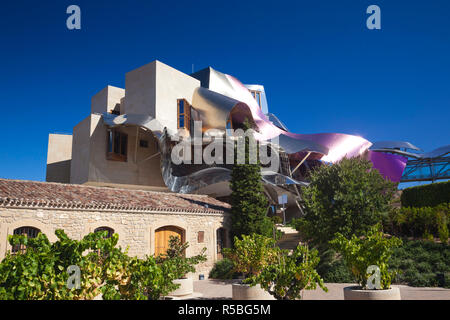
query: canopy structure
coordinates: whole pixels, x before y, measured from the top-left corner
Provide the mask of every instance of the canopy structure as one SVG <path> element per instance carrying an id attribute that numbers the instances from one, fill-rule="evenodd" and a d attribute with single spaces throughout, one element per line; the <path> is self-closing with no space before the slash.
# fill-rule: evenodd
<path id="1" fill-rule="evenodd" d="M 424 152 L 419 148 L 408 142 L 397 141 L 375 142 L 371 148 L 372 151 L 377 152 L 390 153 L 394 155 L 399 155 L 407 158 L 407 164 L 403 173 L 399 182 L 429 181 L 433 182 L 437 180 L 450 179 L 450 145 L 440 147 L 430 152 Z M 408 151 L 408 150 L 413 150 L 416 152 Z"/>

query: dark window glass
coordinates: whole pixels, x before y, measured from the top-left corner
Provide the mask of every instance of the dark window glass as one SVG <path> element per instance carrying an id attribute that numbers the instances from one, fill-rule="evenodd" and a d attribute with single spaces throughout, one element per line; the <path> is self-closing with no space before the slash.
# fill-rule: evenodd
<path id="1" fill-rule="evenodd" d="M 110 129 L 108 132 L 108 152 L 112 152 L 113 151 L 112 147 L 113 149 L 113 133 Z"/>
<path id="2" fill-rule="evenodd" d="M 33 238 L 37 237 L 37 236 L 40 231 L 39 229 L 32 227 L 22 227 L 15 229 L 13 232 L 14 235 L 25 235 L 29 238 Z M 12 253 L 22 253 L 26 251 L 26 246 L 24 245 L 17 245 L 12 247 Z"/>
<path id="3" fill-rule="evenodd" d="M 121 141 L 121 150 L 120 154 L 125 156 L 127 153 L 127 135 L 123 134 L 120 135 Z"/>
<path id="4" fill-rule="evenodd" d="M 120 133 L 118 131 L 114 131 L 114 147 L 113 151 L 114 153 L 119 154 L 120 152 Z"/>
<path id="5" fill-rule="evenodd" d="M 128 135 L 117 130 L 109 130 L 108 133 L 107 160 L 123 161 L 127 161 L 127 145 Z"/>
<path id="6" fill-rule="evenodd" d="M 140 147 L 144 148 L 148 148 L 148 141 L 146 140 L 140 140 Z"/>
<path id="7" fill-rule="evenodd" d="M 184 113 L 184 100 L 179 100 L 179 113 L 182 114 Z"/>
<path id="8" fill-rule="evenodd" d="M 105 227 L 99 227 L 94 230 L 94 233 L 99 232 L 106 231 L 108 232 L 106 238 L 111 238 L 114 233 L 114 229 L 104 226 Z"/>
<path id="9" fill-rule="evenodd" d="M 184 115 L 180 115 L 179 118 L 179 126 L 180 128 L 184 128 L 185 126 Z"/>

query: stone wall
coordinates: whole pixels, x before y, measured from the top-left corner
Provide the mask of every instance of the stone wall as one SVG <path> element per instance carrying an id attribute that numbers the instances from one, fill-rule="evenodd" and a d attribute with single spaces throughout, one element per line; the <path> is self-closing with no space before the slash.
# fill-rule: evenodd
<path id="1" fill-rule="evenodd" d="M 40 229 L 52 242 L 56 240 L 55 229 L 63 229 L 70 238 L 78 240 L 98 227 L 106 226 L 111 228 L 120 235 L 118 245 L 125 249 L 129 248 L 128 255 L 141 257 L 154 254 L 155 250 L 155 230 L 164 226 L 175 226 L 184 230 L 186 240 L 190 245 L 186 253 L 188 257 L 199 253 L 203 247 L 207 248 L 206 254 L 208 260 L 197 267 L 193 279 L 198 279 L 198 274 L 203 274 L 207 278 L 210 270 L 217 259 L 216 240 L 216 230 L 222 227 L 229 231 L 229 219 L 227 214 L 201 213 L 159 212 L 94 210 L 39 208 L 0 207 L 0 260 L 11 247 L 7 240 L 7 235 L 13 234 L 15 228 L 29 226 Z M 203 243 L 199 243 L 198 231 L 204 231 L 204 238 Z M 231 240 L 227 236 L 227 247 Z"/>

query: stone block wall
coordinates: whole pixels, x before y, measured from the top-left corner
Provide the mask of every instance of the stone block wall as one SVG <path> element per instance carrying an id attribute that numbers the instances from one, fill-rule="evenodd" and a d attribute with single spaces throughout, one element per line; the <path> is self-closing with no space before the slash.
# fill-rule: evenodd
<path id="1" fill-rule="evenodd" d="M 128 255 L 142 257 L 146 255 L 153 255 L 155 251 L 155 232 L 158 228 L 166 226 L 175 226 L 184 230 L 185 239 L 190 245 L 186 252 L 186 256 L 192 256 L 197 254 L 206 246 L 207 261 L 197 266 L 195 274 L 193 274 L 194 280 L 198 279 L 198 274 L 203 274 L 207 279 L 210 270 L 218 258 L 216 232 L 221 227 L 229 230 L 229 221 L 228 214 L 202 213 L 158 212 L 132 211 L 92 210 L 39 208 L 0 207 L 0 260 L 4 257 L 7 250 L 12 250 L 7 240 L 7 235 L 13 234 L 14 229 L 26 226 L 38 228 L 52 241 L 56 241 L 55 229 L 63 229 L 70 238 L 79 240 L 84 236 L 99 227 L 109 227 L 119 234 L 119 240 L 118 245 L 124 249 L 128 247 Z M 226 240 L 228 247 L 231 241 L 228 236 Z M 198 234 L 203 230 L 203 237 Z"/>

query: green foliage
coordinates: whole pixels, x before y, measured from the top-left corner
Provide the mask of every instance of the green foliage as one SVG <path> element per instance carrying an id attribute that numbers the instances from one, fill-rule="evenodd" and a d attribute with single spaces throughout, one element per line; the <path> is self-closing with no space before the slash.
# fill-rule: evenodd
<path id="1" fill-rule="evenodd" d="M 428 241 L 412 240 L 403 239 L 403 245 L 399 247 L 393 248 L 393 252 L 388 265 L 393 269 L 398 271 L 393 283 L 405 284 L 410 286 L 429 287 L 437 287 L 435 286 L 450 288 L 450 245 L 442 243 L 436 243 Z M 317 268 L 317 272 L 321 275 L 325 282 L 332 283 L 349 283 L 355 280 L 342 259 L 335 259 L 331 249 L 327 251 L 319 251 L 321 260 Z"/>
<path id="2" fill-rule="evenodd" d="M 291 253 L 287 250 L 283 250 L 278 247 L 274 249 L 277 261 L 269 264 L 264 267 L 261 272 L 250 277 L 246 282 L 252 285 L 258 284 L 272 295 L 278 300 L 290 300 L 301 299 L 301 290 L 307 290 L 316 289 L 317 285 L 326 292 L 329 290 L 324 286 L 323 280 L 319 275 L 315 269 L 319 261 L 318 253 L 315 249 L 310 251 L 307 246 L 298 245 L 295 250 Z"/>
<path id="3" fill-rule="evenodd" d="M 368 277 L 371 275 L 367 273 L 367 268 L 372 265 L 378 266 L 380 270 L 381 281 L 380 279 L 381 289 L 389 289 L 392 281 L 396 275 L 396 271 L 392 271 L 388 270 L 388 264 L 394 248 L 401 245 L 402 241 L 396 237 L 386 238 L 378 226 L 370 229 L 365 237 L 358 237 L 354 235 L 349 239 L 337 232 L 335 239 L 329 242 L 333 248 L 341 254 L 348 267 L 361 287 L 366 288 Z"/>
<path id="4" fill-rule="evenodd" d="M 268 265 L 276 262 L 275 241 L 271 238 L 265 237 L 258 234 L 252 234 L 250 235 L 242 235 L 242 240 L 238 239 L 237 237 L 234 239 L 235 245 L 233 249 L 229 248 L 225 248 L 224 251 L 225 256 L 233 262 L 233 272 L 243 273 L 246 278 L 257 275 Z"/>
<path id="5" fill-rule="evenodd" d="M 171 262 L 169 263 L 175 266 L 174 271 L 178 278 L 184 278 L 188 272 L 195 272 L 194 266 L 207 260 L 205 254 L 206 248 L 203 248 L 200 254 L 185 259 L 185 251 L 189 246 L 189 242 L 182 243 L 180 237 L 170 236 L 169 239 L 169 246 L 166 253 L 159 255 L 161 256 L 156 257 L 156 261 L 160 263 Z"/>
<path id="6" fill-rule="evenodd" d="M 436 243 L 428 241 L 412 240 L 403 239 L 404 245 L 394 249 L 390 262 L 391 267 L 400 270 L 396 277 L 396 283 L 406 284 L 411 286 L 428 287 L 434 287 L 438 286 L 443 287 L 450 288 L 450 245 L 443 243 Z"/>
<path id="7" fill-rule="evenodd" d="M 236 161 L 232 168 L 230 186 L 232 191 L 231 196 L 231 221 L 232 225 L 231 232 L 233 237 L 241 238 L 241 235 L 248 235 L 254 233 L 261 234 L 267 236 L 272 236 L 273 228 L 273 224 L 270 219 L 266 216 L 267 212 L 268 202 L 264 192 L 260 174 L 261 167 L 258 158 L 256 164 L 250 164 L 249 152 L 258 152 L 250 149 L 253 144 L 248 141 L 255 138 L 252 135 L 250 138 L 241 137 L 238 139 L 245 139 L 245 144 L 246 148 L 245 155 L 245 164 L 238 164 Z M 244 131 L 249 128 L 248 122 L 244 122 Z M 234 153 L 237 157 L 237 152 Z"/>
<path id="8" fill-rule="evenodd" d="M 10 245 L 27 245 L 26 252 L 14 255 L 8 253 L 0 264 L 0 299 L 26 300 L 37 299 L 41 300 L 72 299 L 77 300 L 92 299 L 101 293 L 104 300 L 117 299 L 158 299 L 179 287 L 172 282 L 184 273 L 192 270 L 192 265 L 202 259 L 167 258 L 159 261 L 153 257 L 148 256 L 143 259 L 128 256 L 121 248 L 117 248 L 118 234 L 106 239 L 107 232 L 90 233 L 81 240 L 72 240 L 61 230 L 56 230 L 56 235 L 58 239 L 55 243 L 50 243 L 45 235 L 40 232 L 36 238 L 30 238 L 20 235 L 9 236 Z M 68 277 L 67 268 L 71 265 L 79 266 L 81 273 L 81 288 L 68 289 L 67 284 Z"/>
<path id="9" fill-rule="evenodd" d="M 323 247 L 318 249 L 320 261 L 316 269 L 319 275 L 323 278 L 325 282 L 330 283 L 350 283 L 354 281 L 354 278 L 347 266 L 343 260 L 333 249 L 329 248 L 325 248 Z"/>
<path id="10" fill-rule="evenodd" d="M 333 238 L 334 234 L 338 232 L 347 237 L 353 235 L 362 236 L 371 227 L 380 222 L 382 213 L 388 211 L 390 201 L 394 192 L 394 184 L 384 179 L 377 170 L 373 169 L 371 162 L 360 158 L 354 158 L 348 159 L 344 158 L 340 162 L 330 166 L 324 165 L 314 170 L 311 174 L 309 187 L 304 189 L 305 216 L 296 223 L 299 230 L 315 244 L 326 243 Z"/>
<path id="11" fill-rule="evenodd" d="M 435 183 L 419 186 L 412 187 L 403 189 L 401 197 L 401 202 L 403 207 L 424 207 L 426 206 L 431 207 L 436 206 L 443 203 L 450 203 L 450 180 L 445 182 Z"/>
<path id="12" fill-rule="evenodd" d="M 450 223 L 450 204 L 445 203 L 434 207 L 419 207 L 421 208 L 409 207 L 395 208 L 391 210 L 386 220 L 383 222 L 384 228 L 387 232 L 400 236 L 411 236 L 417 238 L 423 237 L 425 235 L 428 239 L 433 237 L 433 236 L 441 238 L 441 241 L 448 242 L 448 227 Z"/>
<path id="13" fill-rule="evenodd" d="M 439 224 L 438 228 L 438 232 L 439 238 L 442 243 L 447 243 L 449 238 L 449 231 L 447 223 L 445 219 L 443 222 Z"/>
<path id="14" fill-rule="evenodd" d="M 274 225 L 275 224 L 281 224 L 283 221 L 284 220 L 280 217 L 276 215 L 275 215 L 270 218 Z"/>
<path id="15" fill-rule="evenodd" d="M 234 263 L 230 259 L 224 258 L 224 259 L 217 261 L 211 270 L 209 276 L 209 278 L 226 280 L 227 279 L 232 279 L 235 273 L 234 272 Z"/>

